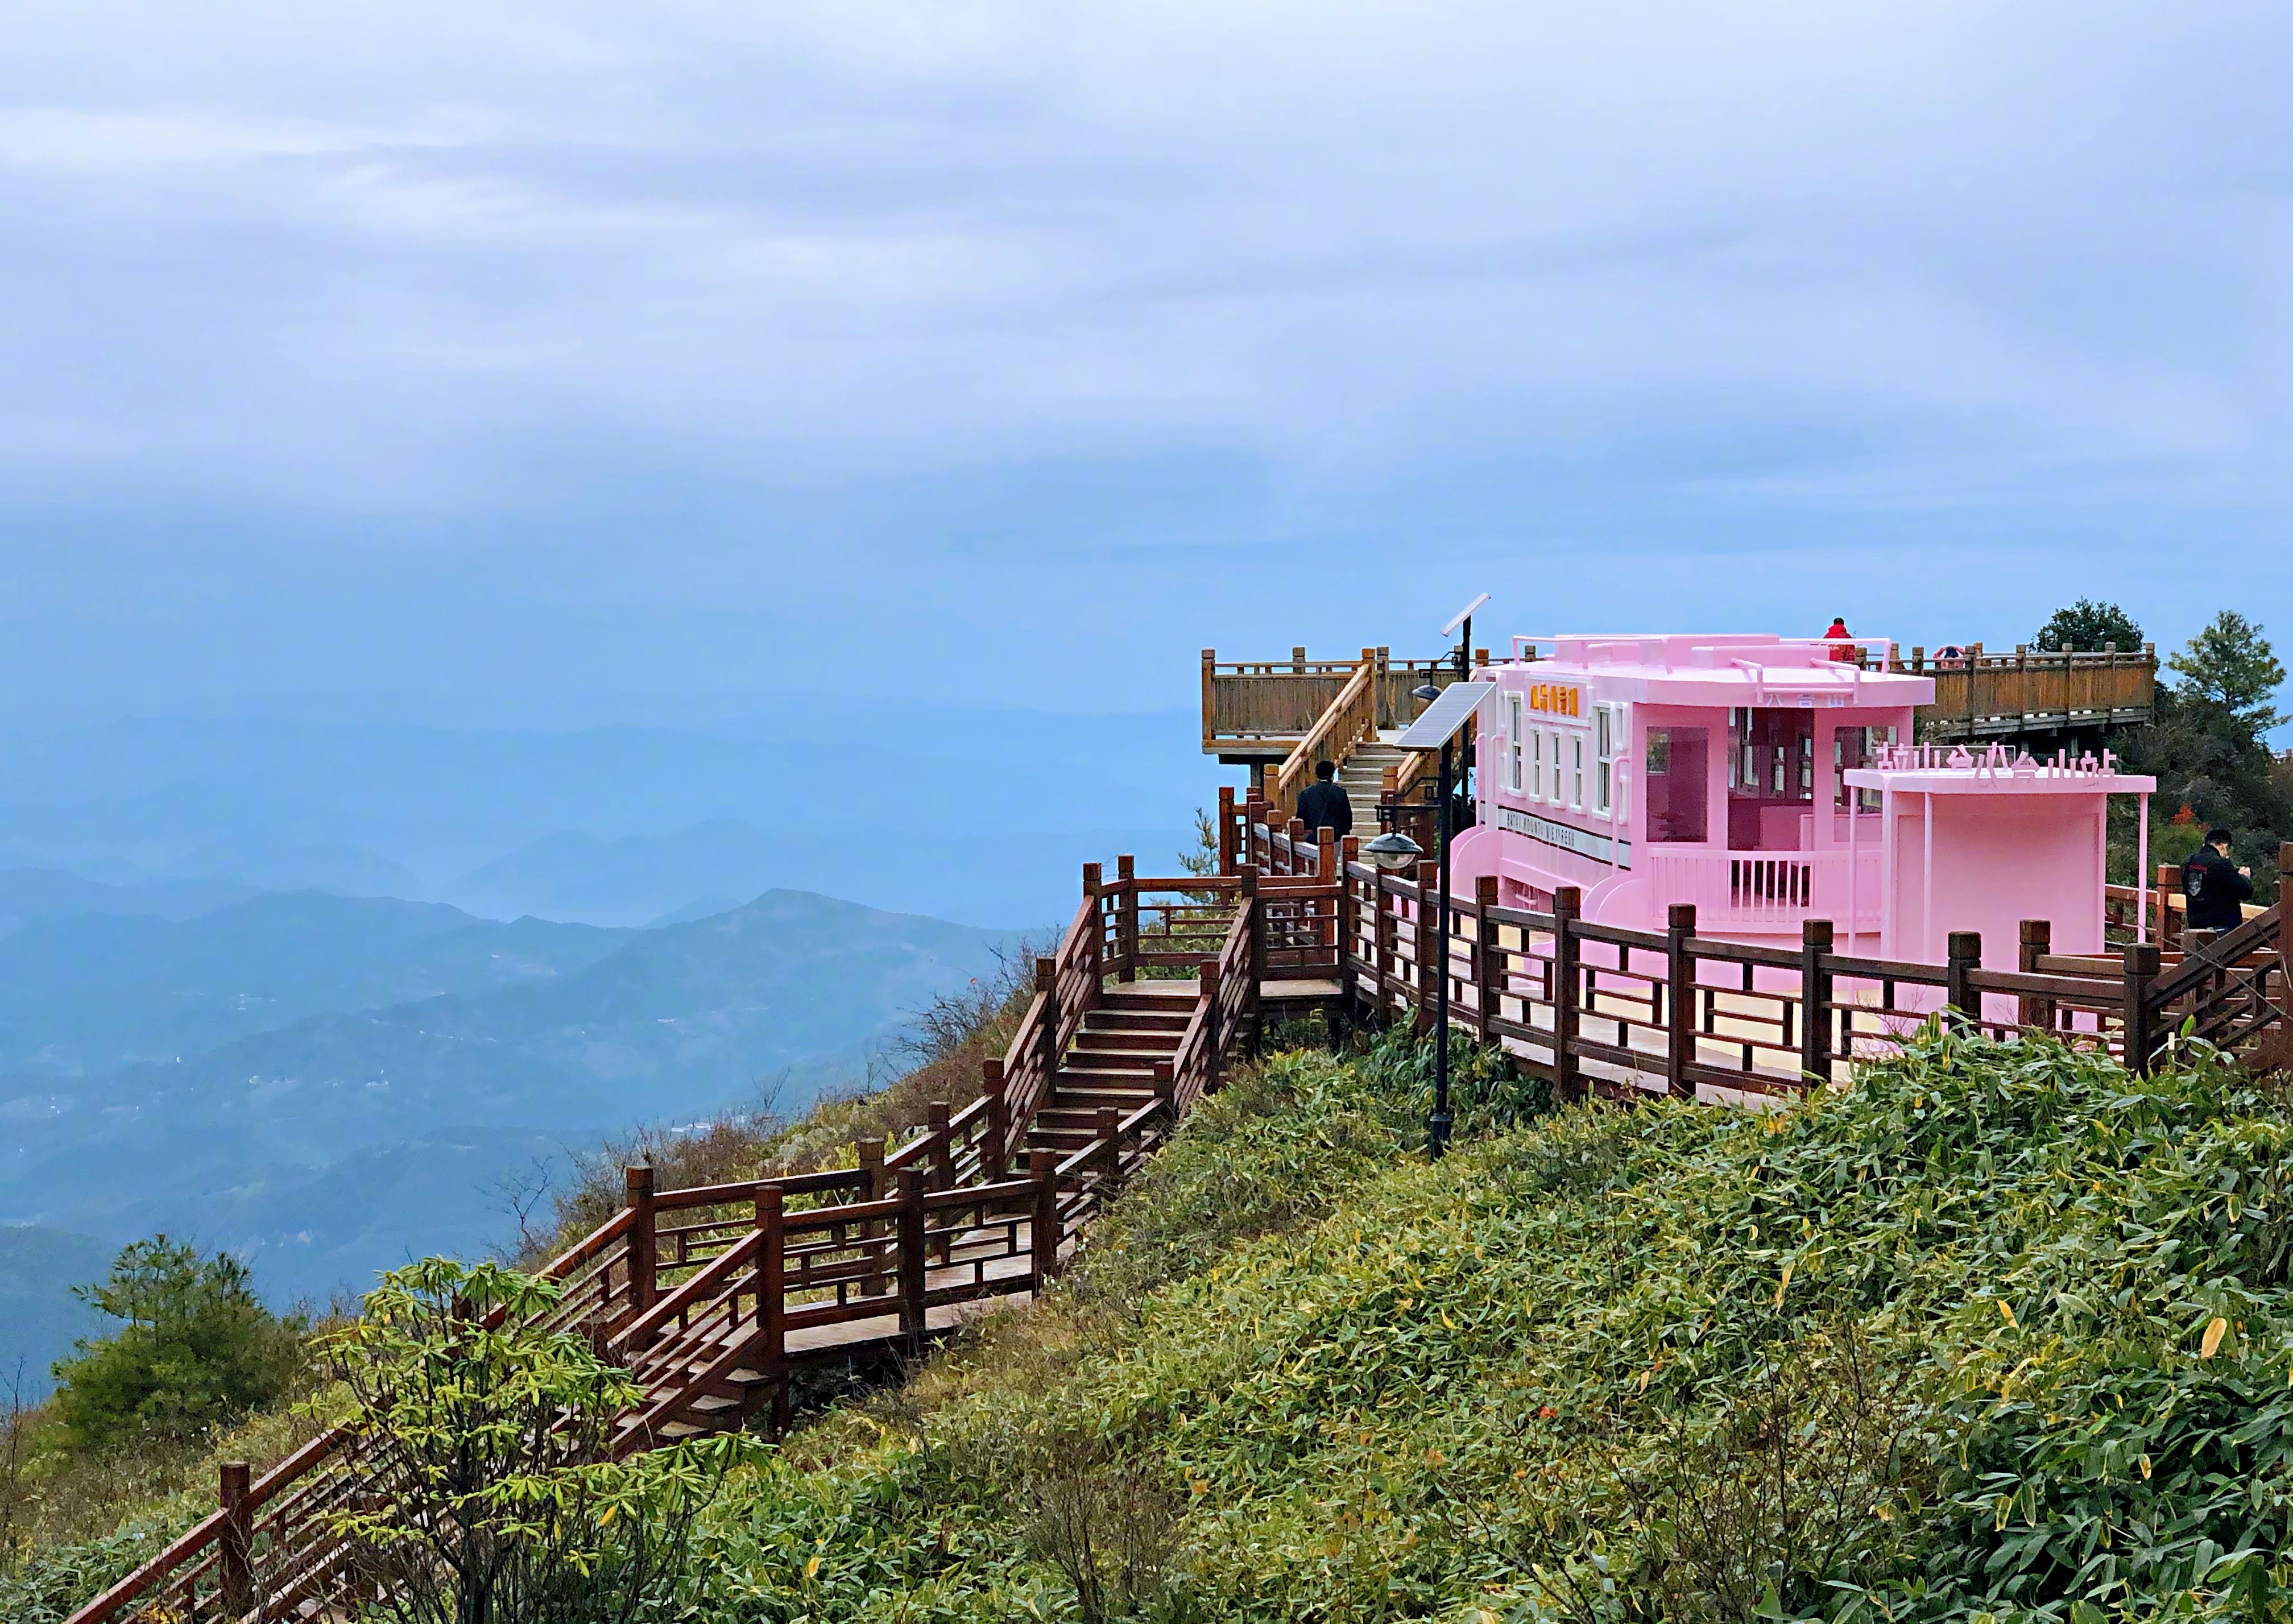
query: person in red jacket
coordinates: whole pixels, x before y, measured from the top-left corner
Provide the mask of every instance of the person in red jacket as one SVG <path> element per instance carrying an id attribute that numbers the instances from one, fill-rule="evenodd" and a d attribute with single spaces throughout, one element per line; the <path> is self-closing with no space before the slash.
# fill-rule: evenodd
<path id="1" fill-rule="evenodd" d="M 1843 617 L 1835 616 L 1831 625 L 1823 634 L 1825 639 L 1835 643 L 1828 657 L 1835 661 L 1849 661 L 1857 658 L 1857 651 L 1851 644 L 1851 635 L 1844 623 Z"/>

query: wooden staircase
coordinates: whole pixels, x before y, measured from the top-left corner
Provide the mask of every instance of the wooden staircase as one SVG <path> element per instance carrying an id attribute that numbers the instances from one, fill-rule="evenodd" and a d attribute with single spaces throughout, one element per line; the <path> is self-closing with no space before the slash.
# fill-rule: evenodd
<path id="1" fill-rule="evenodd" d="M 1123 1118 L 1156 1097 L 1158 1065 L 1168 1078 L 1200 996 L 1200 982 L 1190 978 L 1120 984 L 1102 993 L 1100 1005 L 1087 1011 L 1029 1127 L 1025 1143 L 1030 1150 L 1049 1150 L 1065 1158 L 1104 1137 L 1103 1112 Z"/>
<path id="2" fill-rule="evenodd" d="M 1340 765 L 1339 780 L 1353 811 L 1353 833 L 1365 840 L 1379 831 L 1378 809 L 1384 788 L 1385 775 L 1389 769 L 1399 769 L 1413 764 L 1413 753 L 1379 741 L 1359 745 Z"/>

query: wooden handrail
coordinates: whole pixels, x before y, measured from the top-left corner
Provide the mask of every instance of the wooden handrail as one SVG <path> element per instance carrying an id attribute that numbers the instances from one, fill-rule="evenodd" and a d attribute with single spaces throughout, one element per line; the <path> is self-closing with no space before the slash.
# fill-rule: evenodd
<path id="1" fill-rule="evenodd" d="M 1373 687 L 1378 664 L 1375 650 L 1365 649 L 1355 673 L 1282 764 L 1270 792 L 1275 804 L 1286 815 L 1296 808 L 1298 796 L 1310 778 L 1317 759 L 1328 755 L 1341 768 L 1356 746 L 1375 732 L 1376 718 Z"/>

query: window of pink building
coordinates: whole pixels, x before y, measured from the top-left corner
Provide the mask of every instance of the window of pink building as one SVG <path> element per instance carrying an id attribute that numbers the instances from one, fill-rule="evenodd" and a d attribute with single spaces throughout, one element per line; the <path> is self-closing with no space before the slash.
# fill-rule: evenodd
<path id="1" fill-rule="evenodd" d="M 1657 843 L 1703 842 L 1708 838 L 1708 730 L 1702 727 L 1650 727 L 1648 731 L 1644 775 L 1649 837 Z"/>
<path id="2" fill-rule="evenodd" d="M 1802 819 L 1812 810 L 1814 777 L 1814 720 L 1811 712 L 1798 709 L 1739 708 L 1731 712 L 1729 771 L 1728 846 L 1734 851 L 1800 850 L 1804 844 Z"/>

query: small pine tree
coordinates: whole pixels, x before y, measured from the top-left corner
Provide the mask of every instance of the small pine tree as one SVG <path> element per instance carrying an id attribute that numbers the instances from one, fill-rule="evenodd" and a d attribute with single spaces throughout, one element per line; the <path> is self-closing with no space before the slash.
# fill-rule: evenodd
<path id="1" fill-rule="evenodd" d="M 237 1418 L 284 1397 L 302 1364 L 302 1321 L 274 1316 L 255 1294 L 247 1265 L 226 1254 L 207 1257 L 163 1234 L 124 1247 L 103 1282 L 74 1288 L 75 1295 L 125 1325 L 111 1336 L 77 1342 L 76 1355 L 52 1367 L 60 1387 L 54 1402 L 66 1442 L 76 1453 L 103 1452 L 150 1435 L 187 1437 Z"/>
<path id="2" fill-rule="evenodd" d="M 2128 653 L 2139 650 L 2143 642 L 2141 629 L 2123 610 L 2115 604 L 2097 602 L 2082 597 L 2068 607 L 2057 610 L 2035 633 L 2032 647 L 2052 653 L 2067 647 L 2080 652 L 2100 652 L 2106 645 Z"/>
<path id="3" fill-rule="evenodd" d="M 2208 700 L 2225 709 L 2257 739 L 2288 719 L 2274 705 L 2275 695 L 2286 678 L 2286 671 L 2257 625 L 2233 610 L 2223 610 L 2167 663 L 2184 679 L 2178 686 L 2186 697 Z"/>

